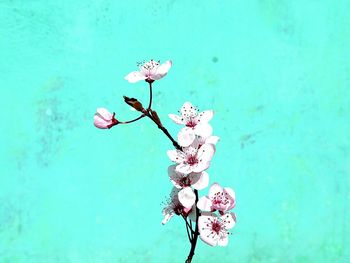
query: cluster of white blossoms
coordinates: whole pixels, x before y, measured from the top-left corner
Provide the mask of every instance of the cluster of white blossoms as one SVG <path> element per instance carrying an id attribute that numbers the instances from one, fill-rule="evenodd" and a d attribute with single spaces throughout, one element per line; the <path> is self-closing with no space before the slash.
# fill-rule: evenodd
<path id="1" fill-rule="evenodd" d="M 213 111 L 211 110 L 200 112 L 189 102 L 185 102 L 179 111 L 180 115 L 169 114 L 169 117 L 176 123 L 184 126 L 178 134 L 178 142 L 182 149 L 170 150 L 167 153 L 171 161 L 176 163 L 168 167 L 168 174 L 174 187 L 171 193 L 169 202 L 163 210 L 164 219 L 161 223 L 166 224 L 173 215 L 180 215 L 185 218 L 189 217 L 191 221 L 195 221 L 196 216 L 196 205 L 200 213 L 198 220 L 198 229 L 200 234 L 200 238 L 206 243 L 212 246 L 226 246 L 228 242 L 229 229 L 233 228 L 236 220 L 234 214 L 228 211 L 235 207 L 235 196 L 234 192 L 230 187 L 222 188 L 219 184 L 215 183 L 210 187 L 208 196 L 204 196 L 196 200 L 196 196 L 193 190 L 202 190 L 208 186 L 209 182 L 209 176 L 206 171 L 210 166 L 211 161 L 215 152 L 216 143 L 219 141 L 219 137 L 212 135 L 213 130 L 209 122 L 213 117 Z"/>

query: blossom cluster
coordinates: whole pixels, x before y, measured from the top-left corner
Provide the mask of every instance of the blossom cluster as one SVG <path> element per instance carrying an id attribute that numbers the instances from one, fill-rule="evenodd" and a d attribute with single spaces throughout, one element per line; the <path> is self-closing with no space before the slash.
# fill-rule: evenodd
<path id="1" fill-rule="evenodd" d="M 227 246 L 230 230 L 235 226 L 236 219 L 235 214 L 229 211 L 235 207 L 235 193 L 230 187 L 221 187 L 218 183 L 214 183 L 209 187 L 208 195 L 199 197 L 197 192 L 208 187 L 210 179 L 207 171 L 211 164 L 219 138 L 213 134 L 213 128 L 209 123 L 214 115 L 213 110 L 207 110 L 200 112 L 191 102 L 185 102 L 179 111 L 179 115 L 173 114 L 168 115 L 171 120 L 182 127 L 177 136 L 177 140 L 174 139 L 163 125 L 156 111 L 152 110 L 152 83 L 165 77 L 172 66 L 172 61 L 168 60 L 162 64 L 158 61 L 152 60 L 139 64 L 139 71 L 134 71 L 126 75 L 125 79 L 130 83 L 144 81 L 148 83 L 150 92 L 149 107 L 145 108 L 137 99 L 124 96 L 124 101 L 141 114 L 138 118 L 126 121 L 121 121 L 116 118 L 115 114 L 102 107 L 98 108 L 94 116 L 94 125 L 100 129 L 109 129 L 117 125 L 131 124 L 145 117 L 151 119 L 157 126 L 171 141 L 176 149 L 166 151 L 173 164 L 168 167 L 168 175 L 173 187 L 166 205 L 162 211 L 164 218 L 161 224 L 165 224 L 175 215 L 181 216 L 185 220 L 188 237 L 191 244 L 191 249 L 186 262 L 191 262 L 193 258 L 198 236 L 206 243 L 212 246 Z M 196 229 L 192 228 L 193 222 Z"/>
<path id="2" fill-rule="evenodd" d="M 182 149 L 169 150 L 167 153 L 170 160 L 175 163 L 168 168 L 168 174 L 174 187 L 170 195 L 171 199 L 167 206 L 163 209 L 164 219 L 162 223 L 165 224 L 174 214 L 190 218 L 193 222 L 196 217 L 195 212 L 197 207 L 201 211 L 198 220 L 198 229 L 200 234 L 200 238 L 206 243 L 212 246 L 226 246 L 228 242 L 229 229 L 234 227 L 236 219 L 233 213 L 228 211 L 235 207 L 235 193 L 231 188 L 227 187 L 223 188 L 217 183 L 211 185 L 208 196 L 204 196 L 196 200 L 196 196 L 193 190 L 203 190 L 209 185 L 209 176 L 206 171 L 210 166 L 211 161 L 215 153 L 216 145 L 219 140 L 219 137 L 212 135 L 213 130 L 209 122 L 213 117 L 213 110 L 208 110 L 201 112 L 189 102 L 185 102 L 179 111 L 180 115 L 169 114 L 169 117 L 177 124 L 185 126 L 178 133 L 178 142 Z"/>

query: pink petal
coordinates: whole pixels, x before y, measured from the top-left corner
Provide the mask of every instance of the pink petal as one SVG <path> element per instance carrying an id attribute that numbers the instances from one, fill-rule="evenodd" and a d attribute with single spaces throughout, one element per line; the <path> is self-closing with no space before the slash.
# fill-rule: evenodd
<path id="1" fill-rule="evenodd" d="M 178 194 L 178 198 L 180 202 L 183 206 L 187 208 L 191 208 L 195 202 L 196 198 L 196 197 L 191 187 L 184 187 Z"/>
<path id="2" fill-rule="evenodd" d="M 218 246 L 227 246 L 228 244 L 228 236 L 224 236 L 218 239 L 218 244 L 217 242 Z"/>
<path id="3" fill-rule="evenodd" d="M 191 145 L 195 138 L 195 134 L 192 128 L 185 127 L 183 128 L 182 128 L 178 134 L 178 141 L 179 145 L 183 147 L 187 147 Z"/>
<path id="4" fill-rule="evenodd" d="M 201 190 L 207 187 L 209 182 L 209 176 L 207 172 L 203 171 L 200 176 L 199 180 L 194 184 L 192 184 L 192 186 L 194 189 Z"/>
<path id="5" fill-rule="evenodd" d="M 95 114 L 94 117 L 94 123 L 95 127 L 102 129 L 106 129 L 109 127 L 107 127 L 109 123 L 102 119 L 99 115 Z"/>
<path id="6" fill-rule="evenodd" d="M 134 71 L 130 73 L 126 76 L 125 77 L 126 80 L 131 83 L 135 83 L 141 80 L 145 80 L 146 78 L 146 76 L 140 72 L 136 71 Z"/>
<path id="7" fill-rule="evenodd" d="M 211 199 L 213 199 L 216 193 L 219 193 L 223 191 L 223 188 L 217 183 L 213 183 L 210 188 L 209 190 L 208 197 Z"/>
<path id="8" fill-rule="evenodd" d="M 203 211 L 211 211 L 211 209 L 212 203 L 210 199 L 205 196 L 204 196 L 200 198 L 199 199 L 197 203 L 198 210 L 199 209 Z"/>

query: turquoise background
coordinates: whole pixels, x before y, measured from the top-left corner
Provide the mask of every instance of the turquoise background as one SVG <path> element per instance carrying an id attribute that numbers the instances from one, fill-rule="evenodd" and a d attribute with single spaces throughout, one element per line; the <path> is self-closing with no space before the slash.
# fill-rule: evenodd
<path id="1" fill-rule="evenodd" d="M 187 1 L 183 0 L 121 1 L 19 1 L 1 0 L 0 5 L 0 78 L 1 93 L 0 160 L 0 263 L 33 263 L 184 262 L 189 250 L 184 224 L 178 217 L 162 227 L 162 204 L 171 188 L 166 169 L 171 164 L 165 152 L 173 147 L 151 121 L 144 119 L 133 125 L 118 126 L 110 130 L 98 130 L 92 125 L 95 108 L 102 106 L 116 112 L 119 119 L 126 120 L 137 116 L 122 100 L 122 95 L 135 97 L 146 103 L 148 94 L 147 83 L 128 84 L 122 77 L 136 69 L 136 62 L 150 59 L 173 60 L 173 67 L 165 78 L 154 84 L 154 108 L 173 136 L 180 129 L 167 118 L 167 113 L 175 113 L 187 99 L 202 110 L 214 108 L 215 116 L 211 123 L 217 136 L 221 137 L 209 172 L 210 180 L 235 189 L 237 197 L 236 213 L 238 220 L 227 248 L 210 247 L 200 241 L 193 262 L 282 262 L 350 262 L 350 180 L 350 74 L 350 1 L 334 0 Z"/>

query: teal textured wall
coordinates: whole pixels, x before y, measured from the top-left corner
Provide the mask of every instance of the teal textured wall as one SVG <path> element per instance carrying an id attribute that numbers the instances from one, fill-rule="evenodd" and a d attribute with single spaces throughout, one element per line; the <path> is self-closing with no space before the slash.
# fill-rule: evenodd
<path id="1" fill-rule="evenodd" d="M 132 96 L 147 102 L 148 90 L 145 83 L 129 84 L 122 77 L 136 68 L 136 62 L 145 59 L 173 59 L 173 66 L 167 77 L 154 84 L 154 106 L 165 125 L 175 135 L 179 128 L 167 118 L 167 113 L 175 113 L 187 99 L 202 109 L 215 109 L 215 116 L 212 122 L 215 134 L 221 137 L 209 172 L 210 180 L 235 189 L 237 197 L 237 223 L 227 248 L 213 248 L 199 242 L 194 262 L 245 262 L 249 263 L 330 262 L 350 262 L 350 180 L 350 48 L 350 1 L 319 0 L 189 1 L 180 0 L 120 1 L 19 1 L 1 0 L 0 5 L 0 76 L 1 102 L 0 151 L 0 263 L 35 263 L 184 262 L 189 250 L 183 222 L 176 217 L 165 226 L 161 226 L 161 205 L 171 188 L 166 169 L 170 163 L 165 153 L 172 146 L 150 121 L 145 119 L 134 125 L 122 126 L 106 131 L 96 129 L 91 123 L 96 107 L 103 106 L 115 111 L 120 118 L 127 119 L 136 115 L 122 101 L 122 95 Z"/>

